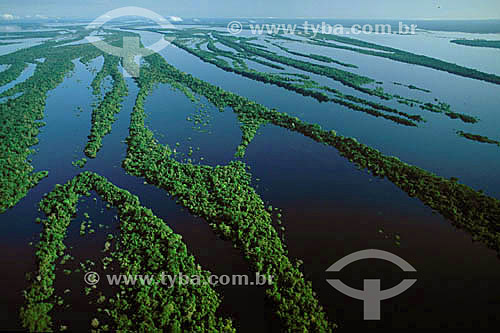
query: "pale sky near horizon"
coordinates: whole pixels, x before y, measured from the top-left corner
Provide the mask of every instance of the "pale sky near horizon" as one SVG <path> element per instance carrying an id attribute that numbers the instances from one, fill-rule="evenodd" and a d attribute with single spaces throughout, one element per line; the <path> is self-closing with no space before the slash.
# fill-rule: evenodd
<path id="1" fill-rule="evenodd" d="M 137 6 L 152 10 L 163 16 L 195 17 L 267 17 L 288 18 L 297 17 L 320 18 L 342 18 L 351 19 L 362 18 L 385 19 L 484 19 L 493 18 L 500 19 L 500 0 L 421 0 L 417 1 L 401 0 L 352 0 L 346 1 L 324 0 L 302 1 L 294 0 L 166 0 L 85 0 L 77 2 L 73 0 L 0 0 L 0 19 L 7 20 L 26 17 L 55 17 L 96 18 L 110 10 L 126 6 Z"/>

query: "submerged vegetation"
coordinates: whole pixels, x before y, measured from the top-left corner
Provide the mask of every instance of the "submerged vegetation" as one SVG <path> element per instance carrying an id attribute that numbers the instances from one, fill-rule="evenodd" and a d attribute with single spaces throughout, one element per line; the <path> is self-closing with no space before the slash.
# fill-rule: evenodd
<path id="1" fill-rule="evenodd" d="M 455 225 L 471 233 L 474 239 L 480 240 L 495 250 L 500 250 L 500 201 L 455 181 L 440 177 L 427 171 L 400 161 L 398 158 L 384 155 L 379 151 L 360 143 L 355 139 L 341 136 L 334 131 L 323 130 L 319 125 L 306 123 L 295 117 L 269 109 L 259 104 L 183 73 L 166 63 L 163 58 L 151 56 L 147 58 L 151 68 L 141 76 L 143 82 L 175 82 L 184 86 L 193 93 L 203 95 L 212 103 L 221 109 L 229 106 L 236 112 L 241 123 L 241 128 L 243 133 L 242 142 L 238 149 L 237 156 L 243 156 L 246 147 L 251 141 L 260 126 L 269 123 L 300 133 L 318 142 L 329 145 L 337 149 L 340 154 L 363 169 L 370 171 L 373 175 L 387 178 L 410 196 L 420 199 L 423 203 L 432 208 L 448 219 Z M 138 105 L 142 107 L 142 101 L 138 98 Z M 168 150 L 162 153 L 167 154 Z"/>
<path id="2" fill-rule="evenodd" d="M 427 89 L 421 88 L 415 86 L 410 84 L 411 85 L 407 85 L 397 82 L 393 82 L 394 85 L 402 86 L 406 87 L 411 90 L 417 90 L 428 93 L 431 93 L 431 91 Z"/>
<path id="3" fill-rule="evenodd" d="M 72 165 L 76 167 L 83 168 L 87 162 L 87 159 L 86 158 L 82 158 L 82 159 L 72 162 Z"/>
<path id="4" fill-rule="evenodd" d="M 95 158 L 97 153 L 102 146 L 102 139 L 106 134 L 110 133 L 112 124 L 115 120 L 115 114 L 119 113 L 121 109 L 121 103 L 128 92 L 127 86 L 122 75 L 119 71 L 118 67 L 120 60 L 117 56 L 104 55 L 104 62 L 103 67 L 92 83 L 94 90 L 94 94 L 100 95 L 102 80 L 109 75 L 112 77 L 113 83 L 111 90 L 105 94 L 104 98 L 92 112 L 92 125 L 88 143 L 85 148 L 85 154 L 90 158 Z"/>
<path id="5" fill-rule="evenodd" d="M 465 138 L 469 140 L 483 143 L 494 144 L 500 146 L 500 141 L 495 140 L 488 138 L 488 137 L 475 134 L 467 133 L 463 131 L 457 131 L 457 134 L 460 136 Z"/>
<path id="6" fill-rule="evenodd" d="M 23 93 L 19 96 L 0 104 L 0 135 L 2 139 L 0 143 L 0 174 L 2 179 L 0 186 L 0 212 L 4 212 L 7 208 L 11 207 L 24 197 L 29 189 L 34 186 L 42 179 L 48 175 L 46 171 L 33 173 L 33 168 L 27 160 L 28 156 L 34 152 L 30 147 L 38 143 L 37 135 L 40 127 L 44 124 L 38 121 L 42 119 L 48 91 L 58 86 L 64 79 L 65 75 L 75 67 L 71 60 L 79 58 L 86 48 L 89 53 L 94 51 L 87 45 L 68 47 L 50 47 L 58 44 L 54 42 L 48 42 L 42 45 L 20 50 L 0 57 L 0 64 L 8 64 L 12 65 L 1 75 L 8 74 L 8 81 L 15 80 L 15 74 L 19 75 L 28 63 L 33 63 L 37 58 L 47 57 L 46 61 L 38 64 L 34 74 L 25 81 L 4 92 L 1 96 L 12 96 L 18 93 Z"/>
<path id="7" fill-rule="evenodd" d="M 325 314 L 314 295 L 311 283 L 306 281 L 297 266 L 291 262 L 277 232 L 272 225 L 271 217 L 260 198 L 250 184 L 251 178 L 242 162 L 233 162 L 226 166 L 213 167 L 179 162 L 172 158 L 172 150 L 157 143 L 152 132 L 144 126 L 144 100 L 156 83 L 171 80 L 172 74 L 191 81 L 193 85 L 199 84 L 217 89 L 172 68 L 159 54 L 146 58 L 154 71 L 147 69 L 141 73 L 139 80 L 140 89 L 131 119 L 127 156 L 123 164 L 124 169 L 133 175 L 146 178 L 147 182 L 165 190 L 193 214 L 204 218 L 218 235 L 231 241 L 243 254 L 253 270 L 273 277 L 272 285 L 268 286 L 266 293 L 285 331 L 314 331 L 329 332 L 333 326 L 328 323 Z M 209 90 L 204 90 L 208 99 Z"/>
<path id="8" fill-rule="evenodd" d="M 385 58 L 395 61 L 422 66 L 464 77 L 480 80 L 496 84 L 500 84 L 500 77 L 494 74 L 485 73 L 477 70 L 451 63 L 442 60 L 397 49 L 355 39 L 343 36 L 328 34 L 320 34 L 308 41 L 312 44 L 351 51 L 363 54 Z"/>
<path id="9" fill-rule="evenodd" d="M 500 41 L 496 40 L 488 40 L 478 39 L 470 40 L 464 39 L 461 39 L 457 40 L 451 40 L 450 42 L 455 44 L 474 47 L 493 48 L 495 48 L 500 49 Z"/>
<path id="10" fill-rule="evenodd" d="M 366 113 L 376 117 L 381 117 L 406 126 L 417 126 L 414 121 L 423 121 L 422 117 L 418 115 L 411 115 L 375 102 L 370 101 L 354 96 L 344 94 L 337 90 L 326 86 L 322 86 L 310 79 L 307 75 L 301 74 L 279 73 L 275 74 L 260 72 L 249 68 L 239 57 L 230 52 L 220 50 L 215 47 L 211 41 L 208 41 L 208 47 L 213 53 L 205 51 L 200 48 L 193 48 L 189 46 L 187 42 L 181 39 L 173 42 L 178 47 L 198 57 L 204 61 L 215 65 L 223 70 L 241 75 L 257 81 L 273 84 L 302 95 L 314 98 L 319 102 L 332 102 L 343 106 L 349 109 Z M 223 59 L 217 57 L 217 55 L 221 55 L 231 58 L 238 66 L 233 66 Z M 334 97 L 328 96 L 325 92 L 334 93 Z M 252 57 L 248 57 L 244 59 L 257 60 Z M 393 113 L 387 114 L 383 112 Z"/>
<path id="11" fill-rule="evenodd" d="M 319 61 L 327 63 L 332 63 L 343 66 L 353 68 L 359 68 L 356 65 L 342 62 L 331 58 L 326 56 L 314 54 L 304 54 L 299 52 L 293 51 L 283 46 L 277 44 L 273 44 L 282 50 L 290 54 L 308 58 Z"/>
<path id="12" fill-rule="evenodd" d="M 463 121 L 465 123 L 474 123 L 478 122 L 478 119 L 474 117 L 464 114 L 458 113 L 451 111 L 451 107 L 449 104 L 441 102 L 436 103 L 438 104 L 427 103 L 419 105 L 422 110 L 426 110 L 435 113 L 443 113 L 447 116 L 452 119 L 459 119 Z"/>
<path id="13" fill-rule="evenodd" d="M 228 47 L 233 48 L 241 53 L 255 56 L 259 56 L 268 60 L 309 72 L 330 78 L 352 88 L 357 89 L 366 84 L 374 82 L 373 79 L 350 72 L 331 67 L 311 63 L 283 56 L 252 46 L 242 38 L 231 37 L 214 33 L 213 36 L 216 36 L 216 40 Z"/>
<path id="14" fill-rule="evenodd" d="M 0 81 L 0 86 L 3 86 L 17 79 L 21 74 L 28 66 L 28 64 L 20 61 L 18 61 L 14 58 L 9 59 L 5 59 L 5 55 L 4 57 L 4 61 L 3 59 L 2 64 L 9 64 L 9 68 L 1 72 Z"/>
<path id="15" fill-rule="evenodd" d="M 360 143 L 356 140 L 338 135 L 333 131 L 322 130 L 320 126 L 305 124 L 297 118 L 276 114 L 273 118 L 273 124 L 300 132 L 316 141 L 335 147 L 340 154 L 363 169 L 370 171 L 374 176 L 385 177 L 411 196 L 420 199 L 423 203 L 432 208 L 448 219 L 456 226 L 463 229 L 472 234 L 474 240 L 480 240 L 495 250 L 500 251 L 500 201 L 453 180 L 445 179 L 420 168 L 407 164 L 394 157 L 384 155 L 377 150 Z"/>
<path id="16" fill-rule="evenodd" d="M 38 268 L 25 295 L 26 302 L 21 311 L 22 326 L 31 332 L 44 332 L 59 329 L 54 328 L 52 314 L 57 315 L 64 313 L 55 291 L 56 273 L 56 262 L 68 249 L 64 242 L 68 227 L 75 213 L 79 198 L 83 195 L 90 195 L 90 191 L 94 191 L 108 204 L 117 208 L 119 219 L 118 227 L 120 234 L 109 257 L 103 258 L 103 264 L 108 267 L 111 262 L 116 262 L 120 274 L 131 276 L 155 276 L 159 278 L 162 273 L 174 276 L 181 272 L 188 276 L 198 276 L 203 281 L 208 281 L 209 272 L 202 269 L 188 252 L 180 236 L 172 231 L 165 222 L 154 215 L 151 210 L 141 206 L 137 197 L 124 190 L 117 187 L 96 173 L 84 172 L 63 185 L 59 185 L 42 200 L 40 207 L 47 218 L 41 222 L 44 228 L 37 249 L 37 258 Z M 133 285 L 121 284 L 113 297 L 99 297 L 98 302 L 100 309 L 87 329 L 97 329 L 127 332 L 148 332 L 165 330 L 171 332 L 234 332 L 231 321 L 220 318 L 216 313 L 221 302 L 219 296 L 208 283 L 186 284 L 175 283 L 168 287 L 159 283 L 138 283 Z"/>
<path id="17" fill-rule="evenodd" d="M 0 138 L 0 175 L 2 179 L 0 183 L 0 213 L 13 206 L 26 195 L 27 191 L 49 174 L 45 171 L 33 173 L 33 168 L 28 161 L 28 156 L 34 152 L 30 147 L 38 143 L 37 137 L 44 115 L 45 102 L 49 91 L 55 88 L 63 82 L 66 75 L 70 73 L 75 67 L 73 61 L 77 59 L 84 63 L 104 54 L 91 44 L 62 45 L 84 38 L 89 33 L 83 29 L 61 40 L 50 40 L 42 44 L 0 56 L 0 64 L 11 66 L 2 73 L 3 83 L 7 83 L 16 79 L 15 75 L 20 75 L 29 63 L 37 63 L 34 74 L 26 80 L 3 92 L 0 97 L 13 97 L 0 104 Z M 100 145 L 100 136 L 104 135 L 107 128 L 98 114 L 94 126 L 94 139 L 90 145 L 89 155 L 93 155 Z M 112 106 L 126 87 L 123 82 L 117 81 L 118 89 L 110 96 L 106 106 Z M 110 43 L 116 45 L 126 33 L 119 32 L 108 36 L 106 40 Z M 37 62 L 40 58 L 45 58 L 45 62 Z M 100 113 L 104 114 L 108 110 L 102 109 Z"/>
<path id="18" fill-rule="evenodd" d="M 320 84 L 304 74 L 299 73 L 300 77 L 290 77 L 290 73 L 270 73 L 260 72 L 249 67 L 245 60 L 254 61 L 265 59 L 310 73 L 327 77 L 365 94 L 377 97 L 385 101 L 397 98 L 398 102 L 412 107 L 419 106 L 421 110 L 443 113 L 451 119 L 458 119 L 464 122 L 474 123 L 478 120 L 469 115 L 453 112 L 448 104 L 441 102 L 437 104 L 407 98 L 387 93 L 380 86 L 373 89 L 362 86 L 375 81 L 373 79 L 335 68 L 310 63 L 276 54 L 262 47 L 257 47 L 251 42 L 254 38 L 234 37 L 198 29 L 170 32 L 166 35 L 177 37 L 172 43 L 204 61 L 214 65 L 225 71 L 235 73 L 260 82 L 272 84 L 308 97 L 312 97 L 319 102 L 330 102 L 341 105 L 351 110 L 363 112 L 372 116 L 379 117 L 389 120 L 401 125 L 416 127 L 418 122 L 426 121 L 422 116 L 408 113 L 383 104 L 371 101 L 360 97 L 342 93 L 337 89 Z M 310 58 L 309 55 L 294 52 L 283 46 L 274 45 L 291 54 Z M 329 62 L 348 67 L 357 67 L 354 65 L 337 62 L 330 58 Z M 215 43 L 220 43 L 235 52 L 218 49 Z M 412 85 L 407 85 L 410 89 L 428 92 L 429 91 Z M 203 44 L 207 45 L 207 50 L 201 49 Z M 229 63 L 226 59 L 231 59 L 233 63 Z M 204 33 L 204 37 L 200 37 L 200 33 Z M 445 110 L 442 105 L 448 105 Z M 332 93 L 333 97 L 326 93 Z"/>

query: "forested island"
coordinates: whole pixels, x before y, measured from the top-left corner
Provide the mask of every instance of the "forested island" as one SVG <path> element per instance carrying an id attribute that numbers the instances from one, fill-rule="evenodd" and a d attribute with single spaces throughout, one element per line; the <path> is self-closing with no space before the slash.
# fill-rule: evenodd
<path id="1" fill-rule="evenodd" d="M 500 41 L 496 40 L 489 40 L 477 39 L 471 40 L 463 39 L 459 39 L 457 40 L 451 40 L 450 42 L 455 44 L 473 47 L 492 48 L 500 49 Z"/>

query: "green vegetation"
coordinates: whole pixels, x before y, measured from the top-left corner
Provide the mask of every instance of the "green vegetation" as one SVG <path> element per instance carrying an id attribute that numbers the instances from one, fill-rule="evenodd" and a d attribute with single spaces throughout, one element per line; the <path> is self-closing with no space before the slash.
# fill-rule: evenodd
<path id="1" fill-rule="evenodd" d="M 329 100 L 338 104 L 343 105 L 351 109 L 366 112 L 364 113 L 370 114 L 377 117 L 382 117 L 393 121 L 399 124 L 416 127 L 417 125 L 413 121 L 422 122 L 425 120 L 419 115 L 412 115 L 395 109 L 382 104 L 373 102 L 351 95 L 346 95 L 335 89 L 327 87 L 321 87 L 325 90 L 334 93 L 336 97 Z M 397 114 L 398 116 L 387 115 L 375 110 L 379 110 L 391 113 Z M 372 109 L 353 104 L 353 102 L 370 106 Z M 408 120 L 398 117 L 399 116 L 406 118 L 410 120 Z M 344 101 L 346 100 L 351 101 L 351 102 Z"/>
<path id="2" fill-rule="evenodd" d="M 368 55 L 385 58 L 400 62 L 422 66 L 446 72 L 460 76 L 484 81 L 496 84 L 500 84 L 500 77 L 494 74 L 490 74 L 430 57 L 416 54 L 393 48 L 379 45 L 347 37 L 330 34 L 317 34 L 316 39 L 310 39 L 308 42 L 315 45 L 346 50 Z M 329 42 L 334 41 L 340 43 L 364 48 L 351 47 Z"/>
<path id="3" fill-rule="evenodd" d="M 402 86 L 406 87 L 411 90 L 417 90 L 428 93 L 431 93 L 431 91 L 423 88 L 420 88 L 410 84 L 411 85 L 407 85 L 397 82 L 393 82 L 394 85 Z"/>
<path id="4" fill-rule="evenodd" d="M 498 251 L 500 250 L 500 201 L 494 198 L 489 197 L 465 185 L 438 176 L 420 168 L 407 164 L 394 157 L 384 155 L 377 150 L 360 143 L 356 140 L 338 135 L 333 131 L 325 131 L 318 125 L 310 125 L 290 116 L 274 112 L 266 117 L 274 124 L 291 130 L 300 132 L 316 141 L 335 147 L 340 154 L 359 167 L 368 170 L 375 176 L 385 177 L 411 196 L 420 199 L 423 203 L 432 208 L 448 219 L 456 226 L 463 229 L 472 234 L 474 240 L 480 240 L 488 246 Z"/>
<path id="5" fill-rule="evenodd" d="M 92 112 L 92 125 L 88 143 L 85 148 L 85 154 L 90 158 L 95 158 L 97 153 L 102 146 L 102 139 L 106 134 L 110 133 L 112 124 L 115 120 L 115 114 L 119 113 L 121 109 L 121 105 L 124 96 L 128 94 L 127 86 L 122 75 L 119 71 L 118 67 L 120 58 L 108 55 L 104 55 L 104 62 L 102 70 L 96 76 L 92 84 L 94 90 L 94 94 L 100 94 L 102 80 L 109 75 L 112 77 L 113 85 L 110 91 L 106 93 L 103 100 Z"/>
<path id="6" fill-rule="evenodd" d="M 2 60 L 2 64 L 9 64 L 9 68 L 1 72 L 0 81 L 0 86 L 3 86 L 17 79 L 28 66 L 29 65 L 23 62 L 16 61 L 15 57 L 10 59 L 3 58 Z"/>
<path id="7" fill-rule="evenodd" d="M 327 63 L 332 63 L 343 66 L 353 68 L 358 68 L 358 66 L 352 64 L 341 62 L 339 61 L 326 56 L 314 54 L 305 54 L 298 52 L 292 51 L 289 49 L 285 47 L 281 46 L 277 44 L 273 44 L 282 50 L 290 54 L 308 58 L 319 61 Z"/>
<path id="8" fill-rule="evenodd" d="M 276 64 L 275 64 L 271 62 L 266 61 L 259 58 L 253 57 L 255 58 L 249 58 L 250 60 L 258 63 L 265 66 L 275 69 L 280 70 L 284 70 L 285 68 Z"/>
<path id="9" fill-rule="evenodd" d="M 45 171 L 32 173 L 33 168 L 27 160 L 28 156 L 34 152 L 30 147 L 38 143 L 37 136 L 39 127 L 44 126 L 39 120 L 43 119 L 43 112 L 48 91 L 59 85 L 64 79 L 65 75 L 73 69 L 74 65 L 71 61 L 79 57 L 84 52 L 94 52 L 89 46 L 82 45 L 70 47 L 49 47 L 57 45 L 54 41 L 46 44 L 20 50 L 0 57 L 0 64 L 7 64 L 12 65 L 2 73 L 2 77 L 7 73 L 7 81 L 11 81 L 25 69 L 27 63 L 33 63 L 37 58 L 47 57 L 46 61 L 38 64 L 34 74 L 25 81 L 2 93 L 2 97 L 12 96 L 18 93 L 23 93 L 16 98 L 12 98 L 0 104 L 0 154 L 0 174 L 1 178 L 0 189 L 0 213 L 11 207 L 24 197 L 29 189 L 33 187 L 42 179 L 49 174 Z"/>
<path id="10" fill-rule="evenodd" d="M 0 39 L 18 39 L 39 38 L 43 38 L 66 37 L 74 37 L 73 34 L 69 33 L 69 30 L 63 29 L 56 29 L 58 30 L 44 31 L 22 31 L 4 32 L 0 33 Z M 76 26 L 72 28 L 82 28 Z"/>
<path id="11" fill-rule="evenodd" d="M 199 276 L 201 281 L 208 281 L 209 272 L 201 269 L 192 256 L 188 254 L 187 249 L 180 236 L 176 234 L 159 218 L 154 215 L 151 210 L 141 206 L 138 198 L 127 191 L 119 188 L 97 174 L 86 172 L 74 178 L 64 185 L 59 185 L 42 200 L 40 207 L 47 218 L 42 221 L 43 231 L 36 251 L 38 268 L 25 295 L 26 303 L 20 314 L 23 327 L 31 332 L 46 332 L 54 329 L 51 314 L 64 314 L 63 301 L 59 296 L 55 295 L 56 263 L 67 248 L 64 242 L 68 226 L 76 212 L 76 207 L 80 197 L 94 191 L 110 205 L 116 207 L 120 221 L 118 226 L 120 234 L 109 257 L 103 258 L 103 265 L 108 266 L 112 261 L 118 265 L 120 274 L 131 276 L 144 275 L 161 277 L 161 273 L 173 276 L 181 273 L 187 276 Z M 178 332 L 184 331 L 195 332 L 234 332 L 231 321 L 219 318 L 216 313 L 221 302 L 219 297 L 208 283 L 190 284 L 185 285 L 176 283 L 168 287 L 159 283 L 138 283 L 133 285 L 121 284 L 114 297 L 96 296 L 99 307 L 98 312 L 87 328 L 127 332 L 155 332 L 159 331 Z M 112 237 L 108 237 L 105 247 L 106 252 L 110 249 Z M 65 254 L 63 261 L 69 256 Z M 119 274 L 114 270 L 111 274 Z"/>
<path id="12" fill-rule="evenodd" d="M 469 140 L 483 143 L 494 144 L 500 146 L 500 141 L 495 140 L 488 138 L 488 137 L 475 134 L 467 133 L 463 131 L 457 131 L 457 134 L 460 136 L 465 138 Z"/>
<path id="13" fill-rule="evenodd" d="M 1 42 L 0 40 L 0 46 L 4 46 L 16 44 L 19 42 Z"/>
<path id="14" fill-rule="evenodd" d="M 346 107 L 349 109 L 366 113 L 376 117 L 381 117 L 406 126 L 418 126 L 412 121 L 423 121 L 423 117 L 416 115 L 411 115 L 383 105 L 350 95 L 345 95 L 335 89 L 325 86 L 321 86 L 303 74 L 298 74 L 292 75 L 296 78 L 290 78 L 290 73 L 284 73 L 274 74 L 259 72 L 248 68 L 245 63 L 231 52 L 219 50 L 215 46 L 210 40 L 207 47 L 213 52 L 208 52 L 201 49 L 201 43 L 198 43 L 196 48 L 189 47 L 188 42 L 178 38 L 173 43 L 180 48 L 198 57 L 202 60 L 212 64 L 226 71 L 231 72 L 265 83 L 273 84 L 278 86 L 305 96 L 311 97 L 320 102 L 332 102 Z M 226 61 L 217 57 L 217 55 L 231 58 L 238 65 L 233 67 Z M 334 99 L 326 94 L 317 90 L 322 90 L 336 94 Z M 397 114 L 397 116 L 385 114 L 384 112 Z M 186 36 L 187 32 L 183 32 L 181 36 Z"/>
<path id="15" fill-rule="evenodd" d="M 331 78 L 332 79 L 352 88 L 357 89 L 363 85 L 374 82 L 374 80 L 357 74 L 334 68 L 302 61 L 278 55 L 274 53 L 251 46 L 249 43 L 245 43 L 244 39 L 222 35 L 217 33 L 211 34 L 216 37 L 216 40 L 229 47 L 233 48 L 241 53 L 255 56 L 259 56 L 268 60 L 316 74 Z"/>
<path id="16" fill-rule="evenodd" d="M 260 47 L 256 54 L 252 52 L 255 48 L 251 38 L 224 36 L 219 33 L 210 33 L 206 30 L 193 29 L 174 32 L 176 38 L 173 43 L 180 48 L 196 56 L 202 60 L 212 64 L 228 72 L 235 73 L 260 82 L 272 84 L 305 96 L 311 97 L 320 102 L 330 102 L 338 104 L 355 111 L 359 111 L 376 117 L 380 117 L 402 125 L 417 127 L 416 122 L 426 121 L 419 115 L 415 115 L 355 96 L 342 93 L 338 90 L 327 86 L 322 86 L 303 74 L 296 74 L 291 79 L 289 73 L 264 73 L 249 68 L 243 59 L 257 61 L 256 56 L 279 62 L 274 58 L 279 57 L 285 62 L 295 61 L 286 57 L 282 57 Z M 423 110 L 443 113 L 451 119 L 457 119 L 469 123 L 474 123 L 478 120 L 471 116 L 451 111 L 450 106 L 444 103 L 438 104 L 428 103 L 387 93 L 380 87 L 372 89 L 354 83 L 351 87 L 363 93 L 379 97 L 384 100 L 390 100 L 397 97 L 399 103 L 407 105 L 411 107 L 418 106 Z M 215 42 L 219 42 L 234 50 L 234 52 L 222 50 L 216 47 Z M 299 65 L 288 64 L 294 67 L 308 71 L 303 67 L 304 63 L 299 61 Z M 407 85 L 410 89 L 427 90 L 411 85 Z M 200 47 L 206 42 L 208 52 Z M 229 58 L 233 60 L 233 66 L 224 59 Z M 323 92 L 333 93 L 335 97 L 331 97 Z M 192 41 L 197 40 L 194 48 Z M 276 45 L 287 52 L 286 48 Z M 204 37 L 200 37 L 199 33 L 204 33 Z M 279 36 L 288 40 L 293 40 L 286 37 Z M 443 105 L 447 105 L 447 109 L 443 109 Z M 169 32 L 170 37 L 173 32 Z"/>
<path id="17" fill-rule="evenodd" d="M 181 84 L 190 82 L 189 89 L 197 87 L 199 91 L 204 91 L 207 98 L 217 98 L 219 107 L 224 100 L 218 98 L 217 93 L 225 93 L 227 97 L 234 96 L 204 82 L 182 73 L 166 63 L 162 57 L 156 54 L 145 58 L 151 66 L 143 70 L 139 79 L 140 89 L 131 118 L 130 134 L 127 140 L 128 145 L 127 156 L 123 164 L 126 171 L 133 175 L 146 178 L 147 182 L 165 190 L 193 214 L 204 218 L 220 237 L 232 240 L 233 244 L 242 252 L 254 271 L 273 276 L 273 284 L 266 289 L 269 300 L 275 309 L 275 313 L 281 321 L 285 331 L 303 331 L 326 332 L 331 331 L 331 327 L 322 308 L 319 304 L 312 289 L 311 283 L 304 280 L 302 272 L 290 260 L 278 234 L 272 225 L 271 217 L 260 198 L 250 184 L 251 180 L 243 162 L 233 162 L 226 166 L 213 167 L 179 162 L 170 157 L 173 153 L 170 149 L 157 143 L 152 132 L 144 127 L 144 101 L 157 82 L 167 82 L 171 80 Z"/>
<path id="18" fill-rule="evenodd" d="M 496 40 L 491 40 L 475 39 L 473 40 L 461 39 L 459 40 L 451 40 L 450 42 L 455 44 L 474 47 L 493 48 L 495 48 L 500 49 L 500 41 Z"/>
<path id="19" fill-rule="evenodd" d="M 464 114 L 454 112 L 450 111 L 446 111 L 448 112 L 445 112 L 445 115 L 452 119 L 459 119 L 466 123 L 477 123 L 478 121 L 479 120 L 475 117 Z"/>
<path id="20" fill-rule="evenodd" d="M 436 104 L 430 103 L 420 104 L 420 109 L 425 110 L 436 113 L 443 113 L 447 116 L 452 119 L 459 119 L 466 123 L 475 123 L 478 121 L 477 118 L 464 114 L 458 113 L 451 111 L 451 106 L 448 104 L 443 102 L 439 102 Z"/>
<path id="21" fill-rule="evenodd" d="M 229 105 L 238 116 L 243 134 L 242 142 L 238 150 L 238 156 L 243 156 L 246 147 L 251 141 L 260 126 L 269 123 L 300 133 L 316 141 L 336 148 L 340 154 L 359 167 L 368 170 L 376 176 L 385 177 L 411 196 L 420 199 L 423 203 L 432 208 L 451 221 L 454 225 L 471 233 L 475 240 L 480 240 L 495 250 L 500 250 L 500 201 L 490 197 L 467 186 L 438 176 L 420 168 L 407 164 L 392 156 L 385 156 L 377 150 L 360 143 L 355 139 L 341 136 L 332 131 L 323 130 L 319 125 L 308 124 L 295 117 L 273 110 L 195 78 L 178 70 L 164 62 L 163 58 L 147 57 L 152 72 L 146 72 L 141 76 L 142 82 L 167 82 L 172 81 L 185 86 L 195 93 L 203 95 L 212 103 L 221 109 Z M 146 162 L 154 170 L 141 172 L 152 178 L 149 182 L 160 182 L 155 174 L 159 163 L 153 160 Z M 142 146 L 147 150 L 160 149 L 146 146 L 146 142 L 153 139 L 151 134 L 140 131 L 130 137 L 138 136 L 146 138 L 143 143 L 136 142 L 135 146 Z M 132 159 L 128 158 L 124 167 L 129 170 Z M 168 154 L 168 149 L 158 151 L 158 156 Z M 139 98 L 136 106 L 142 108 L 143 101 Z M 139 119 L 135 128 L 139 128 L 143 120 Z M 144 150 L 139 156 L 148 156 Z M 133 140 L 128 143 L 134 146 Z M 139 164 L 134 164 L 134 170 Z M 137 176 L 142 173 L 136 171 Z"/>
<path id="22" fill-rule="evenodd" d="M 28 161 L 28 156 L 35 151 L 29 148 L 38 143 L 37 135 L 40 127 L 44 125 L 41 121 L 44 116 L 44 110 L 47 93 L 62 83 L 66 75 L 74 69 L 73 60 L 78 59 L 84 63 L 102 55 L 102 51 L 89 44 L 61 45 L 83 39 L 90 32 L 82 28 L 78 33 L 72 34 L 62 41 L 48 41 L 42 44 L 0 56 L 0 65 L 11 65 L 8 69 L 2 72 L 2 79 L 1 83 L 5 84 L 16 79 L 16 75 L 20 75 L 28 63 L 37 63 L 34 74 L 26 80 L 0 94 L 0 98 L 19 95 L 0 104 L 0 165 L 0 213 L 13 206 L 26 195 L 27 191 L 49 174 L 45 171 L 33 173 L 33 168 Z M 95 151 L 106 125 L 98 119 L 94 123 L 95 145 L 92 141 L 90 152 Z M 106 40 L 111 44 L 116 45 L 121 42 L 123 37 L 129 33 L 116 33 L 108 35 Z M 109 106 L 113 105 L 117 95 L 112 95 L 108 101 Z M 118 83 L 119 90 L 114 94 L 120 94 L 124 87 Z M 41 58 L 45 58 L 45 62 L 35 62 Z"/>
<path id="23" fill-rule="evenodd" d="M 82 159 L 72 162 L 72 165 L 76 167 L 83 168 L 87 162 L 87 159 L 86 158 L 82 158 Z"/>

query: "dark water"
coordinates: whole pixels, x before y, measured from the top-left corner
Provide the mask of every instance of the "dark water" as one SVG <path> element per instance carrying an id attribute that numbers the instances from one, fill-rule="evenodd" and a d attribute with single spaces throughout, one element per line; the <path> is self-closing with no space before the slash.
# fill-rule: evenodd
<path id="1" fill-rule="evenodd" d="M 262 128 L 249 146 L 244 160 L 250 167 L 256 189 L 266 203 L 282 209 L 286 243 L 292 258 L 304 260 L 303 269 L 331 320 L 346 328 L 463 327 L 498 327 L 500 320 L 500 268 L 496 253 L 472 241 L 469 235 L 456 229 L 447 221 L 417 200 L 409 197 L 390 182 L 374 178 L 339 156 L 335 149 L 315 143 L 302 135 L 269 125 Z M 498 162 L 498 147 L 468 142 L 449 133 L 453 126 L 462 125 L 428 113 L 423 114 L 430 121 L 422 128 L 413 130 L 330 104 L 321 104 L 279 88 L 226 73 L 178 49 L 168 48 L 162 52 L 168 61 L 181 70 L 271 107 L 336 130 L 403 160 L 446 176 L 457 176 L 466 184 L 486 190 L 489 194 L 500 197 L 498 172 L 491 167 Z M 57 183 L 63 184 L 81 171 L 70 163 L 81 158 L 90 128 L 91 92 L 88 88 L 93 75 L 77 62 L 75 73 L 49 94 L 44 121 L 48 124 L 43 129 L 33 162 L 36 170 L 49 170 L 50 174 L 15 207 L 0 216 L 2 253 L 0 257 L 4 297 L 0 303 L 1 329 L 19 328 L 18 310 L 23 301 L 20 291 L 27 287 L 23 274 L 34 270 L 34 249 L 27 244 L 36 240 L 41 229 L 34 221 L 39 214 L 35 204 Z M 90 160 L 84 169 L 94 171 L 136 195 L 177 233 L 181 234 L 190 251 L 201 265 L 215 274 L 251 274 L 240 253 L 228 243 L 217 238 L 203 220 L 190 216 L 163 191 L 125 173 L 120 165 L 125 155 L 130 115 L 138 89 L 131 79 L 127 79 L 129 94 L 123 102 L 123 108 L 95 160 Z M 179 160 L 192 159 L 195 163 L 226 164 L 232 160 L 241 136 L 236 116 L 229 110 L 220 112 L 210 105 L 204 106 L 204 117 L 209 123 L 202 132 L 192 129 L 193 122 L 187 121 L 202 108 L 166 85 L 159 85 L 146 102 L 147 123 L 160 142 L 176 148 Z M 471 105 L 466 109 L 486 120 L 480 129 L 490 132 L 495 126 L 498 90 L 495 86 L 434 71 L 353 54 L 351 60 L 340 52 L 337 56 L 364 66 L 359 69 L 377 78 L 415 84 L 433 90 L 432 95 L 448 101 L 458 108 L 464 99 Z M 69 229 L 67 242 L 77 260 L 98 257 L 106 233 L 116 233 L 115 212 L 106 210 L 99 198 L 92 196 L 81 201 L 78 216 Z M 222 313 L 232 316 L 243 332 L 272 331 L 271 315 L 265 305 L 263 290 L 253 287 L 232 286 L 217 289 L 223 296 Z M 405 278 L 417 278 L 417 284 L 393 299 L 382 301 L 381 321 L 363 321 L 362 302 L 348 297 L 333 289 L 325 280 L 337 278 L 355 288 L 362 289 L 364 279 L 382 279 L 382 290 L 392 287 Z M 338 274 L 325 272 L 330 265 L 352 252 L 372 248 L 389 251 L 403 258 L 416 268 L 416 274 L 403 273 L 393 265 L 379 260 L 365 260 L 350 265 Z M 72 289 L 66 299 L 74 304 L 70 312 L 55 314 L 75 326 L 89 321 L 87 299 L 81 292 L 84 286 L 82 273 L 76 273 L 57 290 Z M 78 233 L 83 211 L 90 214 L 96 234 L 80 237 Z M 395 233 L 401 237 L 401 246 L 395 244 Z M 103 63 L 98 60 L 91 65 L 98 69 Z M 193 156 L 188 156 L 189 147 L 193 148 Z M 454 85 L 447 84 L 452 77 Z M 98 223 L 109 227 L 99 228 Z"/>

